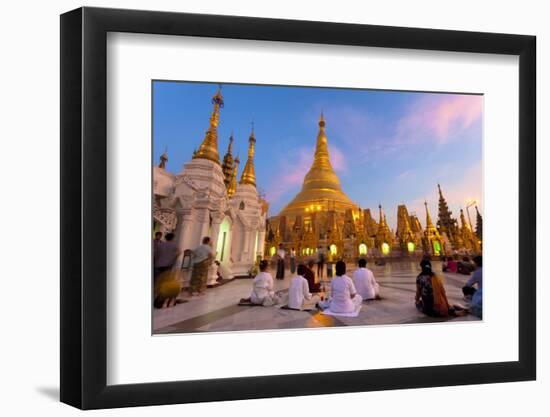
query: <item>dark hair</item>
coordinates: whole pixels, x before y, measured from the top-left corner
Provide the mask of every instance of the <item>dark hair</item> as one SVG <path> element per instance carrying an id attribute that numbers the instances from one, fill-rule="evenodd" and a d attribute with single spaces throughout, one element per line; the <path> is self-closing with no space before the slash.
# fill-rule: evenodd
<path id="1" fill-rule="evenodd" d="M 425 265 L 428 265 L 431 271 L 431 261 L 427 259 L 422 259 L 422 261 L 420 263 L 420 267 L 423 268 L 424 268 Z"/>
<path id="2" fill-rule="evenodd" d="M 281 242 L 278 246 L 279 246 L 280 249 L 281 247 L 282 249 L 283 245 Z"/>
<path id="3" fill-rule="evenodd" d="M 175 236 L 174 233 L 170 233 L 172 232 L 165 234 L 165 240 L 167 241 L 171 241 L 174 237 Z"/>
<path id="4" fill-rule="evenodd" d="M 158 237 L 159 235 L 161 238 L 163 233 L 159 231 L 158 230 L 155 234 L 155 237 Z"/>
<path id="5" fill-rule="evenodd" d="M 464 261 L 462 262 L 470 262 L 470 260 L 468 256 L 464 256 L 462 260 Z"/>
<path id="6" fill-rule="evenodd" d="M 315 261 L 311 259 L 308 261 L 308 266 L 311 267 L 315 265 Z"/>
<path id="7" fill-rule="evenodd" d="M 261 260 L 259 263 L 259 268 L 261 272 L 265 271 L 268 267 L 269 264 L 267 260 Z"/>
<path id="8" fill-rule="evenodd" d="M 306 274 L 307 270 L 306 266 L 302 264 L 299 264 L 297 268 L 297 275 L 298 275 L 302 276 Z"/>
<path id="9" fill-rule="evenodd" d="M 473 258 L 474 263 L 479 267 L 482 267 L 482 257 L 483 256 L 479 255 Z"/>
<path id="10" fill-rule="evenodd" d="M 426 275 L 433 276 L 434 274 L 432 270 L 431 265 L 430 263 L 424 263 L 422 266 L 422 270 L 421 275 Z"/>
<path id="11" fill-rule="evenodd" d="M 337 261 L 335 267 L 337 277 L 338 276 L 340 276 L 345 275 L 346 271 L 346 263 L 343 261 Z"/>
<path id="12" fill-rule="evenodd" d="M 202 241 L 203 244 L 208 244 L 210 241 L 210 237 L 207 236 L 203 238 Z"/>
<path id="13" fill-rule="evenodd" d="M 367 263 L 367 260 L 365 258 L 361 258 L 360 260 L 359 258 L 358 265 L 361 269 L 362 268 L 366 267 Z"/>

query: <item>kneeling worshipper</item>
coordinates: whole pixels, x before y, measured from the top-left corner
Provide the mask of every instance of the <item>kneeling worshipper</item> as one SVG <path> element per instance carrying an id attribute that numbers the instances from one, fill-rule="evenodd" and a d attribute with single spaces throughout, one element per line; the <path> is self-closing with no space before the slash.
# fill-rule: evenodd
<path id="1" fill-rule="evenodd" d="M 267 260 L 261 260 L 259 266 L 260 271 L 253 280 L 251 297 L 248 299 L 242 299 L 240 303 L 248 301 L 255 305 L 271 306 L 277 304 L 279 300 L 274 291 L 274 285 L 273 278 L 268 271 L 269 264 Z"/>
<path id="2" fill-rule="evenodd" d="M 298 310 L 313 308 L 320 298 L 317 295 L 313 296 L 310 292 L 308 281 L 305 278 L 307 267 L 301 263 L 297 269 L 297 275 L 291 279 L 288 297 L 288 308 Z"/>
<path id="3" fill-rule="evenodd" d="M 321 308 L 330 310 L 331 313 L 342 314 L 347 314 L 358 313 L 361 307 L 362 299 L 361 295 L 358 294 L 353 282 L 346 274 L 346 265 L 344 261 L 338 261 L 335 266 L 336 277 L 331 282 L 331 295 L 330 299 L 324 302 L 318 303 Z"/>
<path id="4" fill-rule="evenodd" d="M 353 282 L 355 286 L 357 291 L 361 296 L 364 300 L 371 300 L 380 298 L 379 293 L 379 285 L 376 281 L 373 273 L 370 269 L 366 268 L 367 260 L 361 257 L 358 262 L 359 267 L 353 274 Z"/>

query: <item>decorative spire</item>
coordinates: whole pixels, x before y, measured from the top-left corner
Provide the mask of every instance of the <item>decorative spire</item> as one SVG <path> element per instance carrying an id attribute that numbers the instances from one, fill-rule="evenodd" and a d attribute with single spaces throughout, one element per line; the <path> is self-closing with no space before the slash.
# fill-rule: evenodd
<path id="1" fill-rule="evenodd" d="M 254 165 L 254 159 L 256 138 L 255 137 L 253 123 L 252 126 L 252 130 L 249 139 L 248 158 L 243 171 L 240 182 L 242 184 L 248 184 L 256 186 L 256 181 Z"/>
<path id="2" fill-rule="evenodd" d="M 234 163 L 232 153 L 232 147 L 234 139 L 233 137 L 233 133 L 231 133 L 228 146 L 227 151 L 223 159 L 222 169 L 224 176 L 224 184 L 226 185 L 226 189 L 228 189 L 232 176 L 234 167 Z"/>
<path id="3" fill-rule="evenodd" d="M 465 228 L 471 231 L 469 223 L 466 221 L 463 210 L 464 209 L 460 208 L 460 215 L 461 225 L 463 229 Z"/>
<path id="4" fill-rule="evenodd" d="M 217 92 L 212 99 L 213 109 L 210 119 L 209 129 L 208 129 L 202 142 L 199 148 L 193 155 L 193 159 L 199 159 L 199 158 L 211 160 L 219 164 L 218 143 L 218 136 L 217 129 L 219 122 L 219 112 L 220 108 L 223 108 L 224 104 L 223 98 L 221 94 L 221 85 Z"/>
<path id="5" fill-rule="evenodd" d="M 426 229 L 431 229 L 435 228 L 432 221 L 428 208 L 427 202 L 426 201 L 424 202 L 426 214 Z"/>
<path id="6" fill-rule="evenodd" d="M 477 205 L 475 206 L 476 212 L 476 224 L 475 233 L 479 240 L 482 240 L 482 236 L 483 222 L 481 214 L 479 213 Z"/>
<path id="7" fill-rule="evenodd" d="M 236 190 L 237 182 L 238 169 L 240 161 L 238 154 L 234 161 L 234 166 L 230 179 L 229 184 L 227 187 L 227 193 L 229 197 L 231 197 L 235 194 Z"/>
<path id="8" fill-rule="evenodd" d="M 168 161 L 167 148 L 165 148 L 165 150 L 161 156 L 160 157 L 160 162 L 158 166 L 158 167 L 162 169 L 166 169 L 166 162 Z"/>

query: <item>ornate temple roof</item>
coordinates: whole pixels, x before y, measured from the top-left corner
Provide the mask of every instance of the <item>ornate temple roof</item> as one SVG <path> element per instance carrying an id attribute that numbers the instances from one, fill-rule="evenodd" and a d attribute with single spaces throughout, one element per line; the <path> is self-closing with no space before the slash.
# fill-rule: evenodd
<path id="1" fill-rule="evenodd" d="M 209 127 L 199 148 L 193 153 L 193 159 L 208 159 L 220 165 L 218 149 L 218 134 L 217 129 L 219 122 L 219 110 L 225 105 L 221 93 L 221 89 L 219 89 L 212 99 L 213 109 L 210 119 Z"/>
<path id="2" fill-rule="evenodd" d="M 313 162 L 309 170 L 304 179 L 301 191 L 293 199 L 278 215 L 294 217 L 310 210 L 333 210 L 337 212 L 345 212 L 346 209 L 353 209 L 357 210 L 358 208 L 342 190 L 339 179 L 330 162 L 327 137 L 325 131 L 325 121 L 322 113 L 321 114 L 314 158 Z"/>

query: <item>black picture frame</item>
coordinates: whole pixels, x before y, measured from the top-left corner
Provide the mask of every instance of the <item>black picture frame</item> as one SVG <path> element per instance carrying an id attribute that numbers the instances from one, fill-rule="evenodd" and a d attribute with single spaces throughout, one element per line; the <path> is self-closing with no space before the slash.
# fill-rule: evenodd
<path id="1" fill-rule="evenodd" d="M 85 7 L 61 15 L 61 354 L 61 401 L 79 408 L 89 409 L 338 393 L 532 380 L 536 378 L 536 62 L 536 38 L 532 36 L 273 19 L 96 8 Z M 334 372 L 118 385 L 107 386 L 107 276 L 107 172 L 106 49 L 108 32 L 121 32 L 346 45 L 515 55 L 519 57 L 519 266 L 519 361 L 507 362 Z"/>

